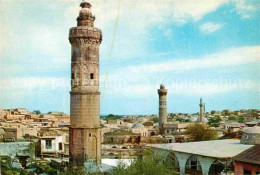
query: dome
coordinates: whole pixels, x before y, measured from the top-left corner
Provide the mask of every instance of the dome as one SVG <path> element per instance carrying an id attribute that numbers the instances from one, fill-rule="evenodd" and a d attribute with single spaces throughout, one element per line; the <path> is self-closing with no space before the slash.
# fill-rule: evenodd
<path id="1" fill-rule="evenodd" d="M 133 129 L 139 129 L 144 128 L 144 125 L 140 123 L 137 123 L 133 125 L 132 128 Z"/>
<path id="2" fill-rule="evenodd" d="M 128 128 L 132 128 L 133 124 L 131 123 L 127 123 L 126 126 Z"/>
<path id="3" fill-rule="evenodd" d="M 260 127 L 256 126 L 253 127 L 245 129 L 241 139 L 240 143 L 247 144 L 260 144 Z"/>
<path id="4" fill-rule="evenodd" d="M 190 121 L 192 122 L 196 122 L 198 119 L 198 117 L 192 116 L 194 117 L 190 117 Z"/>
<path id="5" fill-rule="evenodd" d="M 140 121 L 146 122 L 148 120 L 146 118 L 142 117 L 140 117 L 139 120 Z"/>
<path id="6" fill-rule="evenodd" d="M 208 119 L 206 118 L 203 119 L 204 122 L 208 122 Z"/>
<path id="7" fill-rule="evenodd" d="M 244 130 L 245 133 L 251 133 L 254 134 L 252 133 L 256 134 L 260 134 L 260 127 L 256 126 L 249 128 Z"/>

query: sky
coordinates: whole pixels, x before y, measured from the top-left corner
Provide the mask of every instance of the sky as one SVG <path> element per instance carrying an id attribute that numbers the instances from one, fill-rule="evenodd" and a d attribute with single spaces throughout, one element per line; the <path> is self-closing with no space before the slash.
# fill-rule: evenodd
<path id="1" fill-rule="evenodd" d="M 158 97 L 157 90 L 162 82 L 168 90 L 167 101 L 168 112 L 175 113 L 195 113 L 199 111 L 199 100 L 202 96 L 207 111 L 229 109 L 233 110 L 244 109 L 260 109 L 260 0 L 254 0 L 148 0 L 91 0 L 92 12 L 96 17 L 95 26 L 101 29 L 103 34 L 103 40 L 100 47 L 100 68 L 101 114 L 137 115 L 158 113 Z M 81 0 L 1 0 L 0 8 L 0 108 L 26 108 L 31 111 L 38 110 L 42 112 L 59 111 L 69 113 L 70 107 L 70 76 L 71 48 L 68 38 L 69 29 L 76 26 L 76 19 L 79 13 Z"/>

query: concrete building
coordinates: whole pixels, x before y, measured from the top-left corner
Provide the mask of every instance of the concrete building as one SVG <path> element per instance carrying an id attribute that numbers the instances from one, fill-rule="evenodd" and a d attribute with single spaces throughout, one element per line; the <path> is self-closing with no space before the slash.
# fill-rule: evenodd
<path id="1" fill-rule="evenodd" d="M 223 171 L 228 171 L 232 163 L 232 158 L 237 155 L 246 150 L 254 146 L 255 145 L 251 145 L 239 144 L 240 140 L 230 139 L 224 140 L 218 140 L 195 142 L 180 143 L 158 144 L 151 144 L 147 146 L 154 148 L 156 154 L 162 155 L 165 159 L 164 161 L 173 165 L 175 171 L 179 171 L 179 175 L 190 174 L 197 174 L 208 175 L 208 174 L 212 175 L 219 174 Z"/>
<path id="2" fill-rule="evenodd" d="M 81 164 L 90 159 L 94 159 L 100 162 L 101 154 L 101 139 L 100 116 L 100 103 L 99 80 L 99 46 L 102 40 L 102 31 L 94 26 L 95 17 L 91 14 L 91 4 L 87 2 L 82 2 L 80 5 L 82 8 L 77 19 L 77 27 L 70 28 L 69 36 L 69 40 L 71 44 L 72 57 L 71 58 L 71 90 L 70 95 L 71 99 L 70 114 L 71 120 L 69 145 L 70 149 L 70 160 Z"/>
<path id="3" fill-rule="evenodd" d="M 167 106 L 166 102 L 167 102 L 166 96 L 168 91 L 162 83 L 160 86 L 160 89 L 158 89 L 159 101 L 159 130 L 160 134 L 164 134 L 164 130 L 163 126 L 166 122 L 167 124 Z"/>

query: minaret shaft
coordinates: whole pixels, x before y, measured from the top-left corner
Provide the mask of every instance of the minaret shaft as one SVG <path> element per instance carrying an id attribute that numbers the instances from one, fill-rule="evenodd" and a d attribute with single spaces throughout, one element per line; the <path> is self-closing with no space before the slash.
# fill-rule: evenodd
<path id="1" fill-rule="evenodd" d="M 99 46 L 102 40 L 102 31 L 94 27 L 94 18 L 91 13 L 90 9 L 91 5 L 86 2 L 82 2 L 80 6 L 82 7 L 78 18 L 77 19 L 77 27 L 70 28 L 69 39 L 71 46 L 71 87 L 70 98 L 71 102 L 70 109 L 70 141 L 69 146 L 70 156 L 70 160 L 79 164 L 81 164 L 90 159 L 94 159 L 100 162 L 101 156 L 101 140 L 100 117 L 100 103 L 99 80 Z"/>
<path id="2" fill-rule="evenodd" d="M 200 109 L 200 122 L 203 122 L 203 106 L 202 97 L 200 100 L 200 105 L 199 103 Z"/>
<path id="3" fill-rule="evenodd" d="M 167 91 L 168 93 L 167 88 L 166 90 L 163 84 L 162 86 L 161 84 L 160 89 L 158 89 L 159 101 L 159 130 L 160 134 L 164 134 L 164 127 L 163 125 L 167 123 L 167 100 L 166 95 L 167 97 Z"/>

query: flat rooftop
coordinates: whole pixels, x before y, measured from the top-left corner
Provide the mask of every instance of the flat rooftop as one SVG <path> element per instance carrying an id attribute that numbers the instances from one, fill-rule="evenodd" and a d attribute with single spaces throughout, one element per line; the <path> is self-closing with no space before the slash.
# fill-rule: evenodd
<path id="1" fill-rule="evenodd" d="M 178 143 L 158 144 L 148 144 L 147 146 L 154 148 L 162 149 L 167 150 L 171 150 L 173 151 L 187 153 L 209 157 L 222 158 L 224 159 L 231 158 L 248 149 L 254 146 L 255 145 L 248 145 L 242 144 L 241 145 L 240 140 L 230 139 L 223 139 L 225 140 L 220 140 L 204 141 L 196 142 Z"/>

